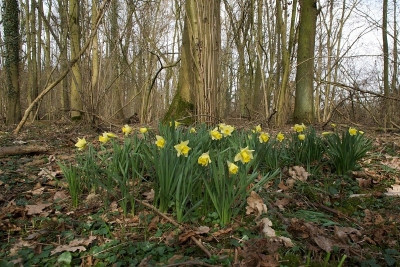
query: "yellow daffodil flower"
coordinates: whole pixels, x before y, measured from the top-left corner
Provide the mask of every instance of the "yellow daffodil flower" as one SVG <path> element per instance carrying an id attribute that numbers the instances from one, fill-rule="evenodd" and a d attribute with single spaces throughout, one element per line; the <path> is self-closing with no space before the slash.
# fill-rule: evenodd
<path id="1" fill-rule="evenodd" d="M 122 132 L 123 132 L 125 136 L 132 132 L 133 129 L 127 124 L 122 127 Z"/>
<path id="2" fill-rule="evenodd" d="M 190 133 L 196 133 L 197 132 L 195 128 L 196 127 L 191 127 L 190 129 Z"/>
<path id="3" fill-rule="evenodd" d="M 224 137 L 231 136 L 231 134 L 234 130 L 235 129 L 234 127 L 230 125 L 224 125 L 226 124 L 219 126 L 219 128 L 221 132 Z"/>
<path id="4" fill-rule="evenodd" d="M 302 141 L 306 139 L 304 138 L 307 137 L 303 134 L 299 134 L 298 137 L 298 139 Z"/>
<path id="5" fill-rule="evenodd" d="M 84 150 L 86 148 L 87 144 L 86 140 L 84 139 L 86 138 L 79 139 L 81 138 L 78 138 L 78 142 L 75 145 L 76 148 L 77 146 L 78 150 Z"/>
<path id="6" fill-rule="evenodd" d="M 105 132 L 104 131 L 103 136 L 106 135 L 107 135 L 107 137 L 111 138 L 115 138 L 118 136 L 116 134 L 109 132 Z"/>
<path id="7" fill-rule="evenodd" d="M 258 124 L 255 128 L 255 132 L 257 133 L 260 133 L 262 130 L 260 123 L 259 126 Z"/>
<path id="8" fill-rule="evenodd" d="M 210 160 L 209 152 L 205 152 L 207 153 L 203 153 L 198 159 L 198 164 L 202 165 L 203 166 L 207 166 L 210 162 L 211 164 L 211 158 Z"/>
<path id="9" fill-rule="evenodd" d="M 244 147 L 246 148 L 241 149 L 239 153 L 235 156 L 234 161 L 236 162 L 240 160 L 243 163 L 248 163 L 252 158 L 253 160 L 253 156 L 252 152 L 255 150 L 249 150 L 248 147 Z"/>
<path id="10" fill-rule="evenodd" d="M 189 140 L 185 141 L 184 141 L 179 144 L 175 145 L 174 147 L 177 151 L 177 156 L 179 157 L 180 155 L 184 155 L 186 158 L 188 155 L 188 153 L 191 148 L 189 147 L 188 146 Z"/>
<path id="11" fill-rule="evenodd" d="M 359 134 L 363 135 L 364 133 L 364 131 L 358 131 Z"/>
<path id="12" fill-rule="evenodd" d="M 276 137 L 276 141 L 277 139 L 280 143 L 281 142 L 283 141 L 285 137 L 284 138 L 284 134 L 283 134 L 280 132 L 279 132 Z"/>
<path id="13" fill-rule="evenodd" d="M 358 129 L 350 127 L 349 130 L 348 129 L 350 135 L 352 136 L 356 135 L 358 131 L 356 130 Z"/>
<path id="14" fill-rule="evenodd" d="M 143 134 L 144 134 L 149 131 L 148 130 L 146 127 L 145 127 L 143 127 L 138 130 Z"/>
<path id="15" fill-rule="evenodd" d="M 269 141 L 270 136 L 269 134 L 264 132 L 260 132 L 259 138 L 259 142 L 261 143 L 265 143 Z"/>
<path id="16" fill-rule="evenodd" d="M 182 123 L 178 122 L 179 121 L 174 121 L 174 125 L 175 129 L 179 127 Z M 170 127 L 172 127 L 172 122 L 170 122 Z"/>
<path id="17" fill-rule="evenodd" d="M 333 134 L 333 132 L 322 132 L 322 136 L 327 136 L 331 134 Z"/>
<path id="18" fill-rule="evenodd" d="M 218 131 L 218 127 L 214 128 L 214 129 L 210 131 L 210 133 L 212 140 L 218 140 L 222 138 L 222 134 Z"/>
<path id="19" fill-rule="evenodd" d="M 306 125 L 305 127 L 304 123 L 300 124 L 295 124 L 293 128 L 293 130 L 297 132 L 298 133 L 299 133 L 303 132 L 306 128 Z"/>
<path id="20" fill-rule="evenodd" d="M 98 140 L 103 143 L 107 143 L 110 139 L 110 138 L 107 133 L 103 133 L 103 135 L 99 136 Z"/>
<path id="21" fill-rule="evenodd" d="M 162 136 L 156 135 L 156 140 L 155 145 L 156 143 L 157 147 L 162 148 L 164 147 L 166 142 L 164 138 Z"/>
<path id="22" fill-rule="evenodd" d="M 227 161 L 228 169 L 230 174 L 236 174 L 238 171 L 238 166 L 235 164 L 229 161 Z"/>

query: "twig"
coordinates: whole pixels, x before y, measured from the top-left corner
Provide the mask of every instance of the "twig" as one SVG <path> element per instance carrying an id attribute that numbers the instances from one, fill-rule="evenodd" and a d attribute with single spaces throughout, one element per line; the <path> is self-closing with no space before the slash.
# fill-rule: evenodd
<path id="1" fill-rule="evenodd" d="M 138 199 L 134 198 L 135 200 L 144 206 L 152 210 L 158 214 L 162 217 L 167 220 L 172 224 L 177 227 L 182 231 L 184 232 L 185 230 L 185 228 L 177 222 L 163 213 L 159 211 L 156 207 Z M 191 235 L 191 240 L 209 257 L 211 257 L 211 253 L 205 248 L 201 241 L 199 241 L 196 237 L 192 236 Z"/>
<path id="2" fill-rule="evenodd" d="M 400 129 L 400 126 L 395 123 L 396 122 L 390 121 L 391 124 L 397 128 Z"/>
<path id="3" fill-rule="evenodd" d="M 340 217 L 344 218 L 355 223 L 361 228 L 363 229 L 364 228 L 360 225 L 359 224 L 360 222 L 352 218 L 347 216 L 341 212 L 335 209 L 333 209 L 324 205 L 317 203 L 311 203 L 312 205 L 316 207 L 332 213 L 337 216 Z"/>
<path id="4" fill-rule="evenodd" d="M 175 263 L 166 265 L 163 266 L 165 267 L 182 266 L 204 266 L 213 267 L 216 265 L 212 265 L 199 261 L 188 261 L 186 262 Z"/>

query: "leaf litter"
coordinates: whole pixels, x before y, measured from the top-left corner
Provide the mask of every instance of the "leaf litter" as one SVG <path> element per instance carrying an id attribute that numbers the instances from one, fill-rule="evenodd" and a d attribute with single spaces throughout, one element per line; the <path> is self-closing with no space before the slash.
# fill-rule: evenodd
<path id="1" fill-rule="evenodd" d="M 332 206 L 335 200 L 334 196 L 319 195 L 318 190 L 309 196 L 299 193 L 298 188 L 303 188 L 310 183 L 323 183 L 313 178 L 302 166 L 289 166 L 280 183 L 274 185 L 270 183 L 266 189 L 271 195 L 266 195 L 259 192 L 250 192 L 245 208 L 247 214 L 244 222 L 239 218 L 223 229 L 216 225 L 185 224 L 182 229 L 169 225 L 168 221 L 145 209 L 132 216 L 123 217 L 118 201 L 114 201 L 109 210 L 97 216 L 102 206 L 103 196 L 91 194 L 84 196 L 86 200 L 83 206 L 75 210 L 69 205 L 69 195 L 62 185 L 64 181 L 59 168 L 56 163 L 57 159 L 74 160 L 71 142 L 76 134 L 64 136 L 60 133 L 47 130 L 43 136 L 45 143 L 55 139 L 65 149 L 52 153 L 45 159 L 40 155 L 32 155 L 25 157 L 28 161 L 15 170 L 5 168 L 18 162 L 11 158 L 0 158 L 0 230 L 7 234 L 1 234 L 2 248 L 6 250 L 4 256 L 17 256 L 26 248 L 32 249 L 38 255 L 45 252 L 45 245 L 52 247 L 49 254 L 56 257 L 64 252 L 85 255 L 84 266 L 91 266 L 100 260 L 95 258 L 103 252 L 88 252 L 96 248 L 114 241 L 114 237 L 131 237 L 136 242 L 142 242 L 146 239 L 164 243 L 171 248 L 179 244 L 183 248 L 168 259 L 168 264 L 173 264 L 177 261 L 205 263 L 201 255 L 188 255 L 184 250 L 196 247 L 193 238 L 200 241 L 214 255 L 218 255 L 221 259 L 230 256 L 235 266 L 279 266 L 285 255 L 281 253 L 299 247 L 322 257 L 324 253 L 338 251 L 360 261 L 368 259 L 364 255 L 379 256 L 371 246 L 377 246 L 398 251 L 400 211 L 394 207 L 400 206 L 399 198 L 389 198 L 385 195 L 400 195 L 400 158 L 396 155 L 385 154 L 383 150 L 387 142 L 397 142 L 377 138 L 381 156 L 364 161 L 362 170 L 352 174 L 352 178 L 364 192 L 353 198 L 354 204 L 349 204 L 347 208 L 340 203 Z M 108 224 L 112 233 L 105 238 L 104 233 L 98 230 L 85 233 L 77 231 L 76 225 L 93 225 L 98 223 Z M 145 200 L 150 203 L 154 200 L 154 191 L 147 190 L 142 193 Z M 322 216 L 298 215 L 298 210 L 311 211 Z M 144 266 L 155 257 L 147 255 L 139 263 Z M 28 136 L 36 131 L 25 132 L 26 137 L 21 139 L 31 140 L 40 138 Z M 395 253 L 381 255 L 381 261 L 390 256 L 397 257 Z M 16 263 L 22 260 L 19 256 L 11 260 Z M 232 240 L 236 240 L 239 245 L 231 246 Z M 70 238 L 59 238 L 69 232 Z M 157 239 L 155 234 L 161 230 L 161 236 Z M 43 223 L 33 224 L 36 219 Z M 249 238 L 246 233 L 253 233 Z M 47 221 L 42 218 L 53 218 Z M 311 195 L 318 199 L 310 199 Z M 317 206 L 314 201 L 321 202 Z M 126 233 L 127 229 L 133 233 Z"/>

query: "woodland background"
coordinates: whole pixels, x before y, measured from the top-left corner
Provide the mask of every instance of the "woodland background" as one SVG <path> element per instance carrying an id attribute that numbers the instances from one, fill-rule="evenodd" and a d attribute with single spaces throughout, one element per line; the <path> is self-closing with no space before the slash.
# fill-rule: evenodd
<path id="1" fill-rule="evenodd" d="M 181 119 L 189 116 L 199 121 L 222 120 L 230 117 L 256 120 L 277 126 L 292 122 L 296 101 L 304 100 L 312 114 L 301 119 L 307 123 L 319 123 L 338 122 L 372 124 L 379 127 L 399 127 L 398 39 L 398 4 L 396 0 L 290 0 L 260 0 L 242 1 L 230 0 L 202 1 L 160 0 L 156 1 L 134 0 L 115 1 L 41 0 L 2 0 L 0 48 L 0 118 L 7 124 L 18 123 L 30 105 L 29 120 L 57 120 L 84 119 L 95 125 L 104 122 L 136 122 L 147 123 L 164 119 Z M 309 25 L 315 32 L 315 42 L 309 73 L 311 84 L 305 91 L 311 92 L 311 97 L 306 97 L 299 85 L 300 78 L 295 73 L 304 61 L 298 60 L 298 45 L 301 39 L 300 17 L 308 4 L 314 11 L 316 25 Z M 177 104 L 177 95 L 189 105 Z"/>

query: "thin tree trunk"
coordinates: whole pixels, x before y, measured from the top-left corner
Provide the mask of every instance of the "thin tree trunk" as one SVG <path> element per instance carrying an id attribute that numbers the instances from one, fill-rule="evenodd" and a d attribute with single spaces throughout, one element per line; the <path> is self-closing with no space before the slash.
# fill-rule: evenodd
<path id="1" fill-rule="evenodd" d="M 6 123 L 9 124 L 15 124 L 20 120 L 21 116 L 20 96 L 19 79 L 19 66 L 20 58 L 19 53 L 20 47 L 19 24 L 19 8 L 17 0 L 4 0 L 2 8 L 2 20 L 4 33 L 5 55 L 6 84 L 7 90 L 7 100 Z"/>
<path id="2" fill-rule="evenodd" d="M 388 9 L 388 0 L 383 0 L 383 18 L 382 23 L 383 57 L 383 84 L 384 94 L 387 98 L 390 94 L 389 79 L 389 55 L 387 29 L 388 23 L 387 19 Z M 387 121 L 391 118 L 388 118 L 390 109 L 389 104 L 390 106 L 390 101 L 386 98 L 385 97 L 383 111 L 384 117 L 384 128 L 386 129 L 387 125 Z"/>
<path id="3" fill-rule="evenodd" d="M 296 89 L 295 103 L 294 116 L 293 114 L 294 123 L 312 123 L 314 120 L 314 97 L 313 93 L 314 65 L 314 54 L 316 30 L 316 23 L 318 12 L 315 0 L 300 0 L 300 17 L 299 34 L 297 58 Z"/>
<path id="4" fill-rule="evenodd" d="M 73 120 L 77 120 L 81 119 L 81 111 L 83 108 L 83 103 L 81 98 L 82 88 L 82 79 L 80 67 L 80 59 L 72 67 L 72 76 L 70 97 L 71 111 L 71 117 Z M 79 54 L 80 48 L 80 37 L 79 14 L 79 0 L 69 0 L 69 12 L 70 34 L 70 43 L 71 47 L 70 50 L 71 58 L 75 58 Z"/>

